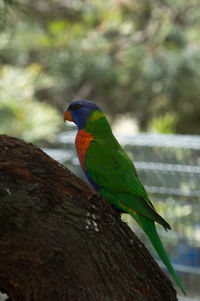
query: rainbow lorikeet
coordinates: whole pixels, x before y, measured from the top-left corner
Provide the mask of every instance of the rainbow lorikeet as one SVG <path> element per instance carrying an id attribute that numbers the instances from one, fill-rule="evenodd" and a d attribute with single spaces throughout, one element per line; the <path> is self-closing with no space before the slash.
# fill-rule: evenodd
<path id="1" fill-rule="evenodd" d="M 133 217 L 149 238 L 154 248 L 184 294 L 185 294 L 183 287 L 179 279 L 172 266 L 159 237 L 155 226 L 155 222 L 161 224 L 166 230 L 170 228 L 169 224 L 158 214 L 149 198 L 145 189 L 138 176 L 135 168 L 131 160 L 113 135 L 111 128 L 104 114 L 98 106 L 93 102 L 85 100 L 78 100 L 71 103 L 64 115 L 64 120 L 72 121 L 77 125 L 78 131 L 75 142 L 80 164 L 89 181 L 93 187 L 100 195 L 104 196 L 109 203 L 121 212 L 128 213 Z"/>

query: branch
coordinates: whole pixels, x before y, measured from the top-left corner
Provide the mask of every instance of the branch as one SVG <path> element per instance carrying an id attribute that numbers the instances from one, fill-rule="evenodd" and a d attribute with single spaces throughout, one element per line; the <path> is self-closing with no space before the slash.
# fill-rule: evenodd
<path id="1" fill-rule="evenodd" d="M 51 158 L 33 145 L 5 135 L 0 135 L 0 290 L 7 293 L 13 301 L 34 301 L 95 300 L 100 301 L 104 300 L 161 301 L 177 300 L 175 291 L 170 281 L 160 269 L 143 245 L 125 223 L 121 221 L 120 216 L 101 198 L 95 195 L 91 196 L 93 191 L 77 177 L 66 168 Z"/>

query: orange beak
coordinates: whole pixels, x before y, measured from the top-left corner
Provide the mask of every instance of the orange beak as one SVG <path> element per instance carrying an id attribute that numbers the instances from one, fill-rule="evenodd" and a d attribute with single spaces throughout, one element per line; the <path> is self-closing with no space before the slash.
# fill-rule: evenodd
<path id="1" fill-rule="evenodd" d="M 72 120 L 73 122 L 71 113 L 68 109 L 64 114 L 64 121 L 67 121 L 65 120 L 70 121 L 72 122 Z"/>

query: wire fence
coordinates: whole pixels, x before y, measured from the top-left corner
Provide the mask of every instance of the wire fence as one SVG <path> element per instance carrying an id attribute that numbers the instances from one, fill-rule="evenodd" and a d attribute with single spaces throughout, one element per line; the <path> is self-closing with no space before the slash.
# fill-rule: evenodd
<path id="1" fill-rule="evenodd" d="M 196 300 L 200 299 L 200 136 L 152 134 L 138 134 L 133 136 L 117 136 L 118 140 L 133 160 L 138 173 L 148 192 L 157 210 L 169 223 L 173 230 L 166 232 L 158 226 L 159 233 L 171 260 L 183 284 L 187 293 L 187 297 L 185 300 Z M 75 150 L 74 143 L 76 132 L 72 131 L 66 133 L 62 133 L 58 139 L 58 147 L 54 149 L 44 149 L 48 154 L 67 166 L 85 180 L 85 178 L 80 168 Z M 149 242 L 142 231 L 138 228 L 133 220 L 128 216 L 122 217 L 133 229 L 149 249 L 165 271 L 165 267 L 160 263 Z M 183 297 L 178 298 L 182 301 Z"/>

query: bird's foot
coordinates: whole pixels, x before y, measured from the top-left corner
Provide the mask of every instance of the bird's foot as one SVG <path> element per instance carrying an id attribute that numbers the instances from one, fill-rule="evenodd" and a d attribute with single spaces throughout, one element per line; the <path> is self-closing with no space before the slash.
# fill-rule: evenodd
<path id="1" fill-rule="evenodd" d="M 87 200 L 90 201 L 92 201 L 90 200 L 94 197 L 98 197 L 98 198 L 102 197 L 98 194 L 100 193 L 95 192 L 93 193 L 92 193 L 88 196 Z"/>

